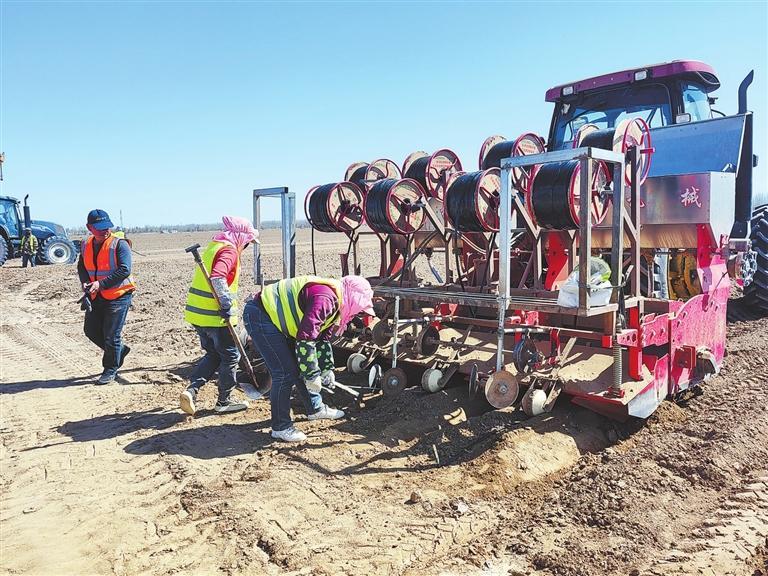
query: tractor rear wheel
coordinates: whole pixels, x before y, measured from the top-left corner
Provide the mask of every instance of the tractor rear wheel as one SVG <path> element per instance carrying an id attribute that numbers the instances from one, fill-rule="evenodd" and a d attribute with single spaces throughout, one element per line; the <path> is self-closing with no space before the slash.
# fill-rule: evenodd
<path id="1" fill-rule="evenodd" d="M 752 249 L 756 254 L 756 269 L 751 283 L 744 288 L 744 295 L 749 305 L 757 308 L 768 314 L 768 204 L 759 207 L 754 211 L 751 226 L 751 235 Z"/>
<path id="2" fill-rule="evenodd" d="M 43 264 L 70 264 L 74 263 L 77 256 L 77 251 L 73 243 L 66 237 L 53 235 L 43 241 L 38 251 L 38 261 Z"/>
<path id="3" fill-rule="evenodd" d="M 640 284 L 640 294 L 650 298 L 669 299 L 668 281 L 669 263 L 669 254 L 658 251 L 649 250 L 641 252 L 640 269 L 641 267 Z"/>
<path id="4" fill-rule="evenodd" d="M 4 265 L 7 260 L 9 256 L 10 251 L 8 242 L 0 235 L 0 266 Z"/>

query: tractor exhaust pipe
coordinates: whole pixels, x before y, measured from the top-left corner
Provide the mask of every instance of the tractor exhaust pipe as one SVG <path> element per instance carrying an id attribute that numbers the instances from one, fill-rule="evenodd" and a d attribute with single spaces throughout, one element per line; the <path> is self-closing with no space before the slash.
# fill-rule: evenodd
<path id="1" fill-rule="evenodd" d="M 747 91 L 749 87 L 753 81 L 754 75 L 754 70 L 752 70 L 743 80 L 740 85 L 738 91 L 738 113 L 743 114 L 747 112 Z"/>
<path id="2" fill-rule="evenodd" d="M 754 78 L 753 69 L 740 84 L 738 92 L 738 113 L 745 115 L 744 133 L 735 186 L 735 220 L 730 234 L 731 238 L 748 238 L 750 233 L 750 225 L 752 214 L 752 197 L 753 191 L 752 182 L 753 168 L 756 164 L 757 159 L 753 154 L 753 114 L 747 110 L 747 91 Z"/>
<path id="3" fill-rule="evenodd" d="M 24 228 L 31 228 L 31 221 L 30 208 L 28 204 L 28 199 L 29 193 L 24 198 L 23 214 L 24 216 Z"/>

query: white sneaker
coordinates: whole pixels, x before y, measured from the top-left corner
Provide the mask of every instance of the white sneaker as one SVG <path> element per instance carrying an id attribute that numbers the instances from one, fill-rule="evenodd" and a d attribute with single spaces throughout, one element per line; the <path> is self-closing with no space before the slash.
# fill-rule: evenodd
<path id="1" fill-rule="evenodd" d="M 194 416 L 196 412 L 195 397 L 189 390 L 186 390 L 180 394 L 180 406 L 183 411 L 188 414 Z"/>
<path id="2" fill-rule="evenodd" d="M 295 427 L 291 427 L 285 430 L 277 431 L 272 430 L 271 434 L 272 438 L 280 440 L 286 442 L 301 442 L 306 441 L 307 437 L 304 433 L 299 431 Z"/>
<path id="3" fill-rule="evenodd" d="M 329 419 L 333 420 L 342 418 L 345 414 L 344 411 L 326 406 L 324 405 L 320 410 L 315 413 L 308 415 L 308 419 L 311 420 Z"/>

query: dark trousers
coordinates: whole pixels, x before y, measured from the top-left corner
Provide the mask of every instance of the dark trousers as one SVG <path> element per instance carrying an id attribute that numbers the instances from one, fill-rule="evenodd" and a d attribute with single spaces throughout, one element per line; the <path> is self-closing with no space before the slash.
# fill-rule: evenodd
<path id="1" fill-rule="evenodd" d="M 259 301 L 250 301 L 244 308 L 243 317 L 247 330 L 253 342 L 263 359 L 270 373 L 272 380 L 272 387 L 270 391 L 271 411 L 271 426 L 273 431 L 281 431 L 291 427 L 290 405 L 291 395 L 294 385 L 308 414 L 313 414 L 323 407 L 322 395 L 318 393 L 310 393 L 300 375 L 293 344 L 275 325 Z"/>
<path id="2" fill-rule="evenodd" d="M 28 263 L 32 266 L 30 267 L 35 267 L 35 263 L 36 257 L 34 254 L 22 254 L 22 268 L 26 268 Z"/>
<path id="3" fill-rule="evenodd" d="M 85 335 L 95 344 L 104 351 L 102 359 L 102 365 L 105 370 L 110 369 L 114 370 L 118 369 L 123 349 L 121 334 L 132 299 L 133 293 L 128 293 L 114 300 L 109 300 L 99 297 L 92 301 L 92 311 L 85 314 L 84 329 Z"/>
<path id="4" fill-rule="evenodd" d="M 227 401 L 236 385 L 236 372 L 240 356 L 239 351 L 227 327 L 202 327 L 194 326 L 199 336 L 201 345 L 205 353 L 204 357 L 200 360 L 190 377 L 190 384 L 188 388 L 196 394 L 203 385 L 218 371 L 218 402 L 223 403 Z"/>

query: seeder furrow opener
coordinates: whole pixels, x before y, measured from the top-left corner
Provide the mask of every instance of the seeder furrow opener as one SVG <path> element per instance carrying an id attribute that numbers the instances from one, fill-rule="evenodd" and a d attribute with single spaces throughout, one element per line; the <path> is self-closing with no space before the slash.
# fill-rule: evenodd
<path id="1" fill-rule="evenodd" d="M 557 103 L 548 141 L 529 132 L 512 141 L 494 135 L 482 144 L 477 172 L 464 172 L 457 156 L 448 149 L 410 154 L 401 169 L 389 159 L 351 165 L 342 182 L 312 188 L 304 205 L 308 221 L 317 231 L 346 233 L 351 249 L 342 258 L 342 274 L 357 271 L 361 235 L 376 234 L 380 245 L 380 273 L 372 279 L 380 320 L 354 324 L 334 345 L 347 356 L 347 370 L 354 374 L 370 373 L 364 392 L 401 393 L 419 372 L 421 387 L 436 393 L 458 374 L 466 378 L 470 393 L 482 392 L 491 405 L 501 409 L 519 401 L 529 415 L 549 410 L 560 395 L 611 418 L 648 417 L 666 397 L 676 398 L 719 371 L 725 352 L 726 310 L 733 277 L 741 286 L 768 275 L 750 248 L 749 228 L 752 206 L 752 115 L 746 111 L 746 80 L 740 89 L 740 114 L 723 118 L 695 117 L 687 102 L 720 86 L 710 68 L 702 63 L 678 62 L 604 76 L 550 90 L 546 98 Z M 416 264 L 424 258 L 431 281 L 419 279 Z M 768 291 L 748 290 L 757 304 L 768 300 Z"/>

